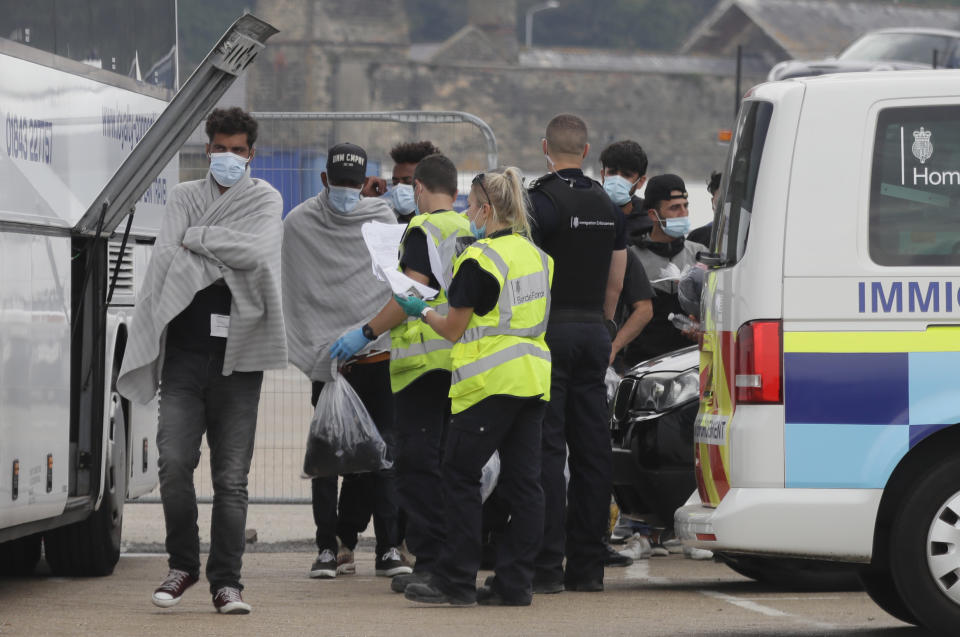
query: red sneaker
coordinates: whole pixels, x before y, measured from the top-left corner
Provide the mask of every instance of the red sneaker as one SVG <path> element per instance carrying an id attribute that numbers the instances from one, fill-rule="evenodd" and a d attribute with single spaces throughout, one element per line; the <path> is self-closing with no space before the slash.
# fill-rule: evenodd
<path id="1" fill-rule="evenodd" d="M 176 569 L 171 569 L 163 583 L 154 592 L 152 598 L 153 603 L 157 606 L 165 608 L 174 606 L 179 602 L 185 590 L 197 582 L 198 578 L 192 576 L 188 573 L 184 571 Z"/>
<path id="2" fill-rule="evenodd" d="M 251 612 L 252 608 L 248 603 L 244 602 L 238 589 L 233 587 L 221 587 L 213 597 L 213 604 L 219 613 L 228 614 L 247 614 Z"/>

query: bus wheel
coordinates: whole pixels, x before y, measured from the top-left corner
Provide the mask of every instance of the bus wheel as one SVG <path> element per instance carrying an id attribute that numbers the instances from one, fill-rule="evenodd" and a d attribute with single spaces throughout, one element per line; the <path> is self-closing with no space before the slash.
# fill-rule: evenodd
<path id="1" fill-rule="evenodd" d="M 103 576 L 111 574 L 119 558 L 123 509 L 126 494 L 127 472 L 125 416 L 121 397 L 114 387 L 111 395 L 109 438 L 107 446 L 105 488 L 99 509 L 83 521 L 48 532 L 44 538 L 46 558 L 54 574 L 72 576 Z"/>
<path id="2" fill-rule="evenodd" d="M 954 634 L 960 622 L 960 490 L 960 458 L 954 457 L 943 460 L 911 485 L 892 526 L 890 564 L 892 577 L 903 600 L 922 625 L 938 633 Z"/>
<path id="3" fill-rule="evenodd" d="M 34 534 L 0 544 L 0 575 L 7 576 L 22 576 L 32 574 L 40 558 L 42 534 Z"/>
<path id="4" fill-rule="evenodd" d="M 859 576 L 865 590 L 872 600 L 886 612 L 901 621 L 914 625 L 920 624 L 913 614 L 905 604 L 897 589 L 889 570 L 882 570 L 871 567 L 867 567 L 860 572 Z"/>

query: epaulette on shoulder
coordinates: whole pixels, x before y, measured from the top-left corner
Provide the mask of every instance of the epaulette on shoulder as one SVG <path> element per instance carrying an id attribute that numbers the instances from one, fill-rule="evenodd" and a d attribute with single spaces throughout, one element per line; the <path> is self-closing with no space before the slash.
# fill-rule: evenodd
<path id="1" fill-rule="evenodd" d="M 554 173 L 548 173 L 529 182 L 528 192 L 533 192 L 540 189 L 541 187 L 554 180 L 557 179 L 557 175 Z"/>

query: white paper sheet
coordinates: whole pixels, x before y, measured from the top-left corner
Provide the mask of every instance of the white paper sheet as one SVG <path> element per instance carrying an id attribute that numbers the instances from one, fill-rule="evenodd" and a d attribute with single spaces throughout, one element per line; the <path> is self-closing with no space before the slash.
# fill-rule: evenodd
<path id="1" fill-rule="evenodd" d="M 376 222 L 367 222 L 361 227 L 361 231 L 371 257 L 373 265 L 373 272 L 379 280 L 387 281 L 395 293 L 402 296 L 412 295 L 427 299 L 432 299 L 437 295 L 438 291 L 407 276 L 398 270 L 399 258 L 399 247 L 405 230 L 404 226 L 397 224 L 387 224 Z"/>

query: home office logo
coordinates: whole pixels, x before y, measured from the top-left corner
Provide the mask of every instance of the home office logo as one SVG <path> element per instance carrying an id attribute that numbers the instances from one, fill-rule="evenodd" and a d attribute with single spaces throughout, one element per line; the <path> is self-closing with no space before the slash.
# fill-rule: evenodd
<path id="1" fill-rule="evenodd" d="M 922 125 L 919 130 L 913 132 L 914 141 L 911 147 L 912 154 L 923 164 L 932 156 L 934 148 L 930 140 L 932 132 L 925 130 Z"/>
<path id="2" fill-rule="evenodd" d="M 570 222 L 571 228 L 575 229 L 579 227 L 579 217 L 573 216 L 575 217 L 571 217 Z"/>
<path id="3" fill-rule="evenodd" d="M 914 142 L 911 146 L 911 151 L 914 157 L 920 162 L 920 166 L 914 165 L 912 169 L 912 187 L 960 186 L 960 170 L 933 170 L 923 164 L 933 156 L 934 147 L 931 142 L 932 132 L 921 126 L 919 130 L 913 131 Z"/>

